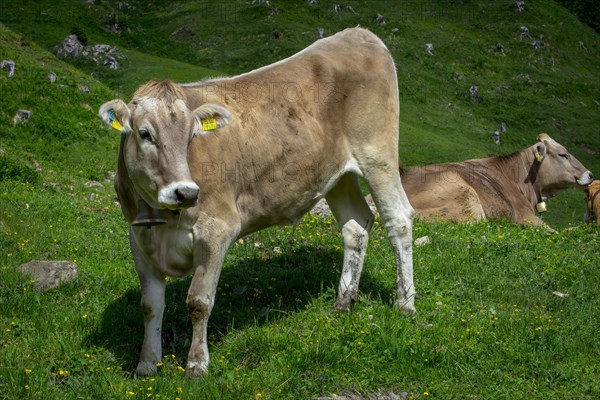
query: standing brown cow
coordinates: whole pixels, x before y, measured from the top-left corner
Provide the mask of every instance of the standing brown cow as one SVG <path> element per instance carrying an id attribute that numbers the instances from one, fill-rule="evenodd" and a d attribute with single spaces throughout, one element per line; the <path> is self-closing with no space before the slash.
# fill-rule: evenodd
<path id="1" fill-rule="evenodd" d="M 101 106 L 99 113 L 103 120 L 122 134 L 115 186 L 124 214 L 130 224 L 130 244 L 140 280 L 145 331 L 137 374 L 153 373 L 161 357 L 161 328 L 164 306 L 165 277 L 194 274 L 186 299 L 194 328 L 186 369 L 191 376 L 208 371 L 207 322 L 214 304 L 217 284 L 226 251 L 235 240 L 263 228 L 296 220 L 322 198 L 326 199 L 341 228 L 344 244 L 344 259 L 336 307 L 347 311 L 356 296 L 373 216 L 360 191 L 356 176 L 362 176 L 368 183 L 386 227 L 395 254 L 397 273 L 397 307 L 411 312 L 415 310 L 412 255 L 412 223 L 414 212 L 401 185 L 398 154 L 399 97 L 395 66 L 388 50 L 380 39 L 365 29 L 354 28 L 319 41 L 290 58 L 239 76 L 181 85 L 170 82 L 151 82 L 140 87 L 128 104 L 114 99 Z"/>

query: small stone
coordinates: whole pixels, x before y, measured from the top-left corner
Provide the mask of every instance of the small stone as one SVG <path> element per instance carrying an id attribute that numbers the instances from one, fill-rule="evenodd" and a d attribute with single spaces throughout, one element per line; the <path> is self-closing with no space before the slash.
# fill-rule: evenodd
<path id="1" fill-rule="evenodd" d="M 424 236 L 422 237 L 416 238 L 414 242 L 415 246 L 422 246 L 430 243 L 430 240 L 428 236 Z"/>
<path id="2" fill-rule="evenodd" d="M 12 119 L 14 127 L 17 123 L 23 122 L 27 122 L 31 116 L 32 112 L 29 110 L 21 109 L 20 108 Z"/>
<path id="3" fill-rule="evenodd" d="M 36 290 L 43 291 L 54 289 L 62 285 L 75 280 L 78 275 L 78 267 L 74 262 L 68 261 L 31 261 L 18 267 L 21 274 L 29 276 L 35 282 Z"/>
<path id="4" fill-rule="evenodd" d="M 15 62 L 11 60 L 3 60 L 0 64 L 0 68 L 2 69 L 6 69 L 8 72 L 8 76 L 9 78 L 13 77 L 15 72 L 16 66 Z"/>

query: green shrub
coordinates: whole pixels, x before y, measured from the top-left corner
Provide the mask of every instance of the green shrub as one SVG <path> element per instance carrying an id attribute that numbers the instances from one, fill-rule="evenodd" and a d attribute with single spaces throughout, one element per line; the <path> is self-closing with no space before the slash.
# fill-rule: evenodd
<path id="1" fill-rule="evenodd" d="M 78 26 L 74 26 L 69 33 L 75 35 L 81 43 L 85 46 L 87 45 L 88 41 L 88 39 L 86 33 Z"/>
<path id="2" fill-rule="evenodd" d="M 27 164 L 22 161 L 13 159 L 5 154 L 0 154 L 0 181 L 13 181 L 26 182 L 31 184 L 35 184 L 39 183 L 41 179 L 40 175 L 35 168 Z"/>

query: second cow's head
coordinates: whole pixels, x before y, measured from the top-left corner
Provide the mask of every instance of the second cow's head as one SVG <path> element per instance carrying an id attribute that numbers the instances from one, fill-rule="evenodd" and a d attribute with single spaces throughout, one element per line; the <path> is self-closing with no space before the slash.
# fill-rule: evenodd
<path id="1" fill-rule="evenodd" d="M 179 209 L 194 206 L 198 201 L 200 189 L 192 177 L 188 163 L 188 155 L 191 142 L 197 135 L 207 135 L 227 125 L 232 120 L 231 112 L 220 104 L 206 103 L 193 110 L 187 107 L 181 88 L 170 82 L 150 82 L 137 89 L 129 105 L 118 99 L 109 101 L 100 107 L 99 114 L 103 121 L 123 135 L 122 149 L 125 167 L 138 195 L 154 208 L 165 209 Z"/>
<path id="2" fill-rule="evenodd" d="M 535 159 L 534 163 L 538 164 L 539 171 L 537 177 L 544 191 L 551 194 L 558 191 L 572 187 L 586 187 L 593 179 L 593 174 L 576 158 L 563 146 L 552 139 L 549 135 L 543 133 L 538 136 L 538 143 L 532 147 Z"/>

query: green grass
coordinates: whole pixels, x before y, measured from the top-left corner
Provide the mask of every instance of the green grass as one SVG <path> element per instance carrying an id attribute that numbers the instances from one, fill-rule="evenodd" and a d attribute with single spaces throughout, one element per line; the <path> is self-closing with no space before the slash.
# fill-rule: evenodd
<path id="1" fill-rule="evenodd" d="M 210 326 L 212 364 L 208 378 L 188 380 L 179 367 L 184 365 L 191 331 L 185 305 L 185 295 L 190 279 L 172 280 L 168 285 L 164 333 L 165 360 L 157 377 L 136 380 L 131 374 L 136 363 L 143 325 L 137 307 L 139 292 L 117 206 L 109 202 L 103 219 L 86 206 L 87 192 L 74 198 L 80 209 L 77 227 L 47 225 L 59 237 L 70 237 L 69 242 L 53 243 L 53 236 L 29 238 L 24 232 L 5 230 L 1 239 L 5 252 L 3 267 L 1 338 L 4 354 L 0 370 L 3 392 L 17 398 L 147 398 L 147 394 L 169 398 L 252 399 L 259 393 L 265 398 L 311 398 L 349 391 L 360 394 L 409 391 L 413 398 L 522 398 L 595 398 L 600 392 L 597 361 L 600 353 L 595 331 L 599 316 L 598 230 L 588 225 L 548 235 L 538 230 L 497 223 L 466 225 L 416 223 L 414 236 L 429 235 L 432 244 L 414 249 L 419 314 L 409 319 L 393 310 L 394 269 L 384 230 L 376 223 L 366 262 L 360 298 L 350 315 L 331 312 L 341 261 L 341 239 L 333 220 L 308 216 L 295 227 L 271 229 L 238 242 L 227 257 Z M 40 293 L 11 267 L 32 258 L 75 258 L 82 274 L 77 282 L 48 293 Z M 29 191 L 30 207 L 11 217 L 1 216 L 12 226 L 24 218 L 44 220 L 69 205 L 50 198 L 54 210 L 42 209 L 40 195 Z M 0 189 L 1 200 L 6 202 L 10 192 Z M 556 291 L 569 294 L 565 299 L 551 294 Z"/>
<path id="2" fill-rule="evenodd" d="M 567 146 L 597 176 L 600 172 L 600 134 L 599 36 L 551 1 L 527 1 L 525 14 L 515 14 L 513 1 L 481 2 L 383 2 L 347 1 L 356 12 L 333 13 L 333 2 L 319 1 L 318 8 L 298 1 L 270 1 L 280 12 L 269 19 L 267 7 L 225 0 L 207 13 L 206 2 L 128 1 L 132 8 L 119 11 L 119 19 L 128 26 L 119 36 L 102 29 L 115 5 L 104 0 L 91 7 L 85 2 L 43 1 L 25 6 L 10 1 L 0 3 L 0 59 L 14 59 L 18 68 L 13 78 L 0 73 L 0 398 L 15 399 L 197 399 L 308 399 L 345 393 L 364 395 L 409 392 L 411 398 L 535 399 L 600 397 L 597 328 L 600 324 L 599 229 L 581 224 L 583 194 L 572 190 L 550 201 L 545 220 L 559 231 L 555 235 L 498 221 L 464 225 L 416 222 L 413 237 L 428 235 L 432 244 L 414 249 L 418 316 L 406 318 L 392 309 L 395 277 L 392 253 L 379 223 L 373 229 L 357 304 L 349 315 L 331 312 L 340 273 L 342 240 L 333 220 L 308 216 L 294 226 L 266 230 L 235 244 L 227 256 L 209 329 L 212 363 L 208 377 L 193 381 L 182 374 L 192 332 L 185 302 L 189 278 L 169 280 L 163 338 L 165 358 L 157 377 L 140 379 L 133 376 L 142 339 L 143 323 L 138 308 L 140 293 L 128 246 L 127 230 L 112 188 L 119 138 L 96 118 L 99 104 L 116 97 L 127 98 L 137 85 L 150 79 L 198 80 L 206 76 L 239 73 L 293 54 L 316 39 L 316 27 L 324 27 L 328 35 L 347 26 L 365 25 L 383 38 L 397 61 L 402 101 L 400 155 L 406 166 L 508 153 L 529 146 L 543 130 Z M 121 70 L 111 71 L 87 63 L 58 60 L 49 51 L 75 27 L 92 43 L 116 44 L 126 56 Z M 80 275 L 75 282 L 49 292 L 37 292 L 32 282 L 18 274 L 17 266 L 34 259 L 77 261 Z M 550 46 L 540 52 L 518 37 L 521 23 Z M 494 145 L 489 135 L 504 120 L 510 129 L 501 146 Z M 22 107 L 34 111 L 29 122 L 13 126 L 12 116 Z M 196 31 L 194 39 L 176 40 L 171 34 L 184 25 Z M 477 84 L 484 101 L 476 105 L 468 99 L 468 87 Z M 377 11 L 387 18 L 385 27 L 372 23 Z M 435 56 L 425 54 L 424 43 L 434 43 Z M 495 42 L 504 44 L 505 56 L 494 52 Z M 59 75 L 55 85 L 46 80 L 49 71 Z M 589 51 L 578 48 L 581 39 Z M 91 180 L 102 185 L 86 187 Z M 568 293 L 564 299 L 552 292 Z"/>

